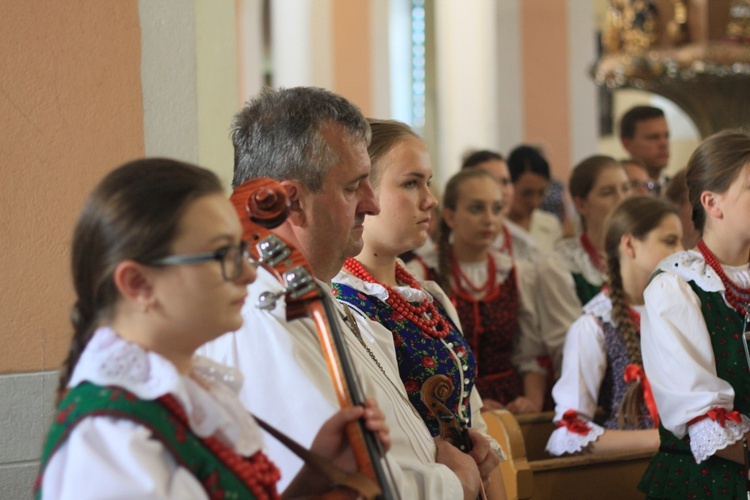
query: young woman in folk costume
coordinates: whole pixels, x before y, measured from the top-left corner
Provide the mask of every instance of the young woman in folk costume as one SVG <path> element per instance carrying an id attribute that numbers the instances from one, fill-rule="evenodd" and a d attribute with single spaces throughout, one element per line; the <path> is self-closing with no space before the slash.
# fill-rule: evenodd
<path id="1" fill-rule="evenodd" d="M 673 255 L 661 262 L 644 295 L 646 305 L 642 320 L 642 347 L 644 366 L 652 387 L 661 419 L 660 431 L 661 445 L 639 486 L 650 498 L 747 498 L 747 438 L 750 430 L 750 375 L 743 331 L 750 330 L 747 323 L 750 300 L 750 223 L 750 134 L 737 131 L 724 131 L 709 137 L 701 143 L 688 162 L 686 178 L 695 227 L 703 236 L 695 249 Z"/>
<path id="2" fill-rule="evenodd" d="M 535 360 L 541 346 L 529 344 L 538 337 L 533 332 L 536 322 L 531 288 L 535 280 L 531 264 L 520 261 L 516 264 L 511 257 L 492 247 L 502 227 L 502 195 L 497 181 L 485 171 L 473 168 L 460 171 L 448 181 L 444 192 L 443 213 L 438 239 L 439 284 L 450 293 L 451 300 L 456 307 L 467 339 L 477 359 L 478 371 L 477 384 L 486 409 L 505 407 L 516 413 L 541 411 L 543 391 L 543 371 Z"/>
<path id="3" fill-rule="evenodd" d="M 598 453 L 636 449 L 658 448 L 658 415 L 649 384 L 643 373 L 640 344 L 640 316 L 643 309 L 643 293 L 653 270 L 662 259 L 681 249 L 681 225 L 676 208 L 666 201 L 651 196 L 637 196 L 624 200 L 612 213 L 606 225 L 605 243 L 608 277 L 608 285 L 583 307 L 583 315 L 576 320 L 568 331 L 564 346 L 562 373 L 552 392 L 555 403 L 555 421 L 559 425 L 548 440 L 547 451 L 554 455 L 587 451 Z M 597 414 L 597 408 L 603 408 L 603 414 Z"/>
<path id="4" fill-rule="evenodd" d="M 78 220 L 73 238 L 72 269 L 77 300 L 71 315 L 75 333 L 61 378 L 59 410 L 46 440 L 36 492 L 38 498 L 100 498 L 115 492 L 121 498 L 277 498 L 278 469 L 264 456 L 261 430 L 236 397 L 243 380 L 237 371 L 193 355 L 200 345 L 240 326 L 247 285 L 255 279 L 236 212 L 224 195 L 218 177 L 205 169 L 166 159 L 148 159 L 128 163 L 108 174 L 91 194 Z M 390 443 L 381 411 L 370 401 L 367 409 L 355 408 L 340 412 L 325 424 L 312 447 L 319 453 L 345 465 L 353 459 L 343 436 L 345 424 L 365 415 L 367 425 Z M 303 469 L 287 491 L 292 496 L 325 490 L 325 482 L 309 469 Z"/>
<path id="5" fill-rule="evenodd" d="M 514 187 L 509 168 L 503 156 L 496 152 L 485 150 L 479 150 L 466 157 L 462 164 L 462 169 L 477 168 L 491 174 L 500 184 L 503 208 L 501 212 L 503 219 L 500 232 L 493 245 L 499 251 L 517 260 L 523 260 L 531 262 L 535 262 L 539 259 L 540 251 L 530 234 L 524 229 L 507 219 L 513 203 Z"/>
<path id="6" fill-rule="evenodd" d="M 377 215 L 367 217 L 364 222 L 364 250 L 355 258 L 347 259 L 342 270 L 334 279 L 334 293 L 338 300 L 357 313 L 381 324 L 392 332 L 399 372 L 410 401 L 425 422 L 433 436 L 439 435 L 440 427 L 437 419 L 421 399 L 421 387 L 431 377 L 438 374 L 447 376 L 452 382 L 453 390 L 444 405 L 470 428 L 473 442 L 481 442 L 476 452 L 486 453 L 486 458 L 479 457 L 479 467 L 484 479 L 498 463 L 498 456 L 485 445 L 490 444 L 500 456 L 505 456 L 495 442 L 486 436 L 486 426 L 480 414 L 481 400 L 476 389 L 476 363 L 474 355 L 461 332 L 455 310 L 443 291 L 432 281 L 420 282 L 405 269 L 397 257 L 407 250 L 419 247 L 425 241 L 432 211 L 437 201 L 428 187 L 433 173 L 427 147 L 408 125 L 395 121 L 370 119 L 372 138 L 368 150 L 372 165 L 370 180 L 382 211 Z"/>
<path id="7" fill-rule="evenodd" d="M 568 329 L 581 313 L 581 308 L 598 293 L 607 280 L 606 257 L 604 247 L 605 232 L 604 221 L 621 200 L 630 195 L 630 185 L 625 169 L 613 158 L 597 155 L 585 159 L 574 168 L 569 183 L 569 190 L 576 208 L 582 219 L 583 233 L 579 236 L 563 240 L 557 243 L 552 253 L 540 262 L 537 269 L 536 297 L 539 314 L 539 331 L 552 364 L 553 373 L 557 375 L 560 371 L 563 345 Z"/>

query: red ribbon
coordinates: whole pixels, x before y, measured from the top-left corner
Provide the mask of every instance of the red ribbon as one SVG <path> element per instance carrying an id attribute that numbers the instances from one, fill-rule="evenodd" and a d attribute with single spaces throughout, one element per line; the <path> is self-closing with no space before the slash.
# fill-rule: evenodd
<path id="1" fill-rule="evenodd" d="M 625 382 L 629 383 L 640 380 L 644 401 L 651 417 L 654 423 L 654 428 L 658 428 L 660 420 L 658 411 L 650 384 L 647 378 L 644 370 L 642 366 L 634 364 L 628 364 L 624 372 L 624 378 Z"/>
<path id="2" fill-rule="evenodd" d="M 590 432 L 590 429 L 586 423 L 578 419 L 578 415 L 576 411 L 571 409 L 565 412 L 561 421 L 557 423 L 558 428 L 565 426 L 569 432 L 585 436 Z"/>
<path id="3" fill-rule="evenodd" d="M 705 419 L 708 418 L 719 423 L 722 428 L 725 427 L 727 419 L 736 423 L 741 423 L 742 420 L 739 412 L 735 410 L 730 412 L 721 407 L 717 407 L 710 410 L 704 415 L 702 415 L 693 419 L 688 422 L 688 426 Z"/>

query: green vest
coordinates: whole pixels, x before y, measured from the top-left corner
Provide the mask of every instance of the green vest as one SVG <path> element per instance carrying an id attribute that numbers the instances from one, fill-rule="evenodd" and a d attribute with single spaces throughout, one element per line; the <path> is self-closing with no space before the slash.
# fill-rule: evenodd
<path id="1" fill-rule="evenodd" d="M 745 490 L 747 482 L 743 465 L 714 456 L 697 465 L 690 449 L 689 436 L 680 439 L 660 425 L 659 430 L 661 443 L 659 451 L 654 457 L 639 485 L 639 489 L 647 494 L 648 498 L 746 498 Z M 743 318 L 737 311 L 726 305 L 720 292 L 706 292 L 690 281 L 690 285 L 700 300 L 702 313 L 709 333 L 716 364 L 717 376 L 731 385 L 735 392 L 734 409 L 745 415 L 750 415 L 750 373 L 741 338 Z"/>
<path id="2" fill-rule="evenodd" d="M 104 387 L 84 382 L 69 391 L 60 404 L 44 445 L 39 476 L 35 485 L 36 499 L 41 498 L 41 484 L 45 468 L 52 455 L 62 445 L 73 428 L 86 417 L 97 416 L 109 416 L 114 418 L 131 420 L 149 429 L 153 438 L 161 442 L 180 466 L 190 471 L 203 486 L 210 498 L 243 499 L 251 499 L 255 498 L 246 484 L 209 449 L 200 437 L 194 434 L 188 425 L 179 418 L 158 400 L 149 401 L 139 399 L 131 393 L 116 387 Z"/>
<path id="3" fill-rule="evenodd" d="M 601 291 L 603 284 L 593 285 L 584 278 L 582 273 L 571 273 L 575 284 L 576 294 L 582 305 L 584 305 L 588 302 Z"/>

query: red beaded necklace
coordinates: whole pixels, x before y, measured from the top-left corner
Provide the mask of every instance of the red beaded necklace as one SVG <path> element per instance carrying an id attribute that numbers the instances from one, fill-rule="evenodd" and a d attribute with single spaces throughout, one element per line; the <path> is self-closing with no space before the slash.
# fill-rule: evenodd
<path id="1" fill-rule="evenodd" d="M 458 291 L 471 292 L 477 295 L 482 294 L 486 296 L 494 290 L 496 281 L 496 266 L 495 261 L 490 252 L 487 256 L 487 279 L 483 285 L 479 287 L 473 285 L 466 275 L 463 272 L 459 263 L 456 259 L 452 251 L 451 253 L 451 270 L 454 280 L 454 286 Z"/>
<path id="2" fill-rule="evenodd" d="M 437 309 L 429 296 L 424 299 L 420 305 L 414 305 L 402 297 L 393 287 L 379 282 L 354 258 L 347 258 L 343 268 L 356 277 L 366 282 L 380 284 L 389 292 L 386 301 L 393 309 L 418 326 L 423 333 L 428 336 L 441 339 L 447 336 L 450 329 L 447 322 Z M 408 273 L 404 268 L 397 263 L 395 271 L 397 281 L 414 289 L 422 290 L 415 278 Z"/>
<path id="3" fill-rule="evenodd" d="M 256 499 L 261 500 L 273 499 L 278 500 L 280 496 L 276 489 L 276 484 L 280 478 L 280 470 L 266 456 L 263 452 L 259 451 L 252 456 L 247 458 L 243 457 L 228 446 L 215 437 L 210 436 L 200 439 L 212 453 L 237 477 L 250 489 Z M 158 399 L 177 419 L 184 426 L 190 426 L 182 405 L 171 395 L 165 395 Z"/>
<path id="4" fill-rule="evenodd" d="M 607 272 L 606 268 L 606 264 L 603 262 L 599 253 L 593 245 L 585 232 L 580 235 L 580 242 L 583 248 L 586 252 L 596 269 L 603 273 Z"/>
<path id="5" fill-rule="evenodd" d="M 750 302 L 750 288 L 741 287 L 733 282 L 725 273 L 721 265 L 716 257 L 707 246 L 702 239 L 698 242 L 697 247 L 703 256 L 706 262 L 716 273 L 720 278 L 725 288 L 726 299 L 732 306 L 736 310 L 742 315 L 746 314 L 746 307 Z"/>

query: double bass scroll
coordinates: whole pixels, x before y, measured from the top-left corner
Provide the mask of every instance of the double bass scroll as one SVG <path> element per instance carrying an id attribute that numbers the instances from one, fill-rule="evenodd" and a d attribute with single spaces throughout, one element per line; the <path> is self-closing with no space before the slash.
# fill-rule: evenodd
<path id="1" fill-rule="evenodd" d="M 244 239 L 249 242 L 253 256 L 265 269 L 277 276 L 284 286 L 287 322 L 306 317 L 313 319 L 321 347 L 340 407 L 364 406 L 365 398 L 349 355 L 331 299 L 315 280 L 309 266 L 301 252 L 270 231 L 283 223 L 289 210 L 289 201 L 284 187 L 274 179 L 258 178 L 249 180 L 236 188 L 230 198 L 242 222 Z M 374 433 L 365 428 L 363 421 L 359 420 L 347 426 L 347 435 L 354 454 L 358 470 L 377 484 L 381 490 L 375 498 L 386 500 L 399 498 L 397 491 L 383 464 L 384 452 L 380 442 Z M 280 296 L 269 292 L 260 295 L 258 307 L 271 310 Z"/>

